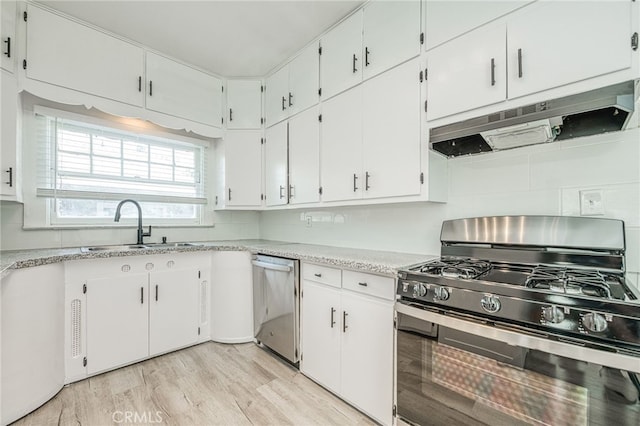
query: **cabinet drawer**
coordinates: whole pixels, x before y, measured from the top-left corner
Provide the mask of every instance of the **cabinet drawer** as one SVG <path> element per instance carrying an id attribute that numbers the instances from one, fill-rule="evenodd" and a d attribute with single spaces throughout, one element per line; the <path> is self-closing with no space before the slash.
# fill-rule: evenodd
<path id="1" fill-rule="evenodd" d="M 362 293 L 390 300 L 394 300 L 395 294 L 395 279 L 391 277 L 386 277 L 359 272 L 345 270 L 343 273 L 343 288 Z"/>
<path id="2" fill-rule="evenodd" d="M 323 266 L 305 263 L 302 266 L 303 279 L 325 284 L 340 288 L 342 282 L 341 275 L 342 271 L 339 269 Z"/>

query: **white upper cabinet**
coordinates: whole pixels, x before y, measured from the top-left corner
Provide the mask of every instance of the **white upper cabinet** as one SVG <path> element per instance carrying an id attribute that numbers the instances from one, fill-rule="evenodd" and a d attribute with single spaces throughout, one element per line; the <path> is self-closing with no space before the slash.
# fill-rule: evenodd
<path id="1" fill-rule="evenodd" d="M 359 85 L 323 103 L 322 108 L 323 120 L 321 124 L 321 184 L 323 188 L 322 201 L 338 201 L 358 199 L 362 197 L 362 138 L 362 85 Z"/>
<path id="2" fill-rule="evenodd" d="M 287 136 L 287 122 L 282 122 L 267 129 L 265 133 L 265 180 L 266 202 L 267 206 L 285 205 L 288 201 L 288 187 Z"/>
<path id="3" fill-rule="evenodd" d="M 27 24 L 27 60 L 26 77 L 37 80 L 137 106 L 144 106 L 144 74 L 144 54 L 141 48 L 76 22 L 27 4 L 28 19 Z"/>
<path id="4" fill-rule="evenodd" d="M 633 53 L 631 45 L 632 27 L 632 1 L 539 1 L 526 6 L 504 17 L 489 23 L 427 51 L 428 83 L 428 100 L 427 119 L 431 120 L 503 101 L 537 93 L 596 77 L 631 69 Z"/>
<path id="5" fill-rule="evenodd" d="M 320 71 L 322 98 L 327 99 L 361 82 L 362 78 L 362 72 L 364 65 L 362 59 L 362 37 L 363 13 L 360 9 L 321 38 L 322 53 L 320 61 Z"/>
<path id="6" fill-rule="evenodd" d="M 218 78 L 159 55 L 146 51 L 146 73 L 147 77 L 146 94 L 146 107 L 151 110 L 218 127 L 222 125 L 222 81 Z"/>
<path id="7" fill-rule="evenodd" d="M 19 140 L 18 123 L 19 112 L 17 86 L 16 77 L 12 74 L 5 70 L 0 70 L 0 96 L 1 102 L 0 111 L 1 115 L 0 120 L 0 200 L 22 201 L 22 197 L 20 188 L 21 184 L 21 145 Z"/>
<path id="8" fill-rule="evenodd" d="M 320 198 L 319 189 L 320 185 L 319 180 L 320 175 L 319 164 L 319 110 L 316 106 L 290 119 L 288 132 L 289 160 L 289 204 L 298 204 L 318 202 Z"/>
<path id="9" fill-rule="evenodd" d="M 265 89 L 266 93 L 265 97 L 266 123 L 268 127 L 279 122 L 288 117 L 289 91 L 289 67 L 285 66 L 270 76 L 265 81 Z"/>
<path id="10" fill-rule="evenodd" d="M 632 50 L 630 43 L 632 32 L 632 1 L 583 1 L 579 2 L 557 1 L 542 1 L 525 8 L 526 13 L 517 14 L 507 21 L 508 31 L 507 41 L 509 60 L 508 97 L 514 98 L 631 67 Z M 544 31 L 540 31 L 543 22 Z"/>
<path id="11" fill-rule="evenodd" d="M 383 1 L 373 0 L 364 7 L 364 30 L 363 34 L 364 54 L 364 66 L 363 77 L 366 79 L 375 75 L 419 54 L 420 50 L 420 0 Z"/>
<path id="12" fill-rule="evenodd" d="M 319 58 L 318 43 L 312 43 L 290 62 L 266 79 L 266 119 L 268 127 L 319 102 Z"/>
<path id="13" fill-rule="evenodd" d="M 316 42 L 309 46 L 299 55 L 290 62 L 289 67 L 289 80 L 288 111 L 290 116 L 302 111 L 318 103 L 319 99 L 319 58 L 318 43 Z"/>
<path id="14" fill-rule="evenodd" d="M 226 206 L 260 207 L 261 203 L 262 187 L 262 132 L 258 130 L 236 130 L 227 132 L 224 141 L 224 147 L 225 193 L 224 197 Z"/>
<path id="15" fill-rule="evenodd" d="M 364 198 L 374 198 L 413 195 L 420 194 L 420 81 L 419 76 L 420 68 L 419 59 L 416 58 L 374 78 L 364 83 L 362 107 L 363 121 L 363 154 L 364 182 Z"/>
<path id="16" fill-rule="evenodd" d="M 0 2 L 0 17 L 1 21 L 0 32 L 0 38 L 2 42 L 0 48 L 2 53 L 0 61 L 1 68 L 14 73 L 15 66 L 16 42 L 16 28 L 15 24 L 16 20 L 16 1 L 8 0 L 4 0 Z"/>
<path id="17" fill-rule="evenodd" d="M 262 107 L 262 84 L 260 80 L 228 80 L 227 85 L 227 129 L 261 129 Z"/>
<path id="18" fill-rule="evenodd" d="M 427 116 L 430 119 L 446 116 L 452 114 L 503 101 L 506 97 L 507 86 L 506 47 L 505 43 L 506 27 L 504 23 L 500 25 L 487 26 L 453 40 L 428 52 L 428 60 L 427 97 L 428 101 Z"/>
<path id="19" fill-rule="evenodd" d="M 427 0 L 423 2 L 425 10 L 425 50 L 429 50 L 434 47 L 461 35 L 497 18 L 507 14 L 532 1 L 503 0 L 499 1 L 477 0 L 454 1 L 446 0 Z"/>

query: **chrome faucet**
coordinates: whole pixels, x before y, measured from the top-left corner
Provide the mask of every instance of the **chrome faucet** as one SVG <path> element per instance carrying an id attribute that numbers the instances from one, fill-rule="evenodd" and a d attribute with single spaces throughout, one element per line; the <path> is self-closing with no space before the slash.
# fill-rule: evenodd
<path id="1" fill-rule="evenodd" d="M 135 244 L 142 245 L 143 243 L 143 237 L 147 237 L 151 236 L 151 226 L 149 226 L 149 230 L 147 234 L 143 232 L 142 223 L 142 213 L 141 208 L 138 202 L 132 199 L 125 199 L 120 202 L 117 206 L 115 215 L 114 220 L 115 222 L 119 222 L 121 217 L 121 209 L 122 205 L 128 202 L 132 203 L 137 207 L 138 213 L 137 243 Z"/>

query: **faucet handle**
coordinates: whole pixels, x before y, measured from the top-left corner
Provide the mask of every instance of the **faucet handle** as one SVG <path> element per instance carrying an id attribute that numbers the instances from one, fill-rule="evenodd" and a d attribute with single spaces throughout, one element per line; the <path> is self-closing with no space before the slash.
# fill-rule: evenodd
<path id="1" fill-rule="evenodd" d="M 148 227 L 148 232 L 143 232 L 142 236 L 145 237 L 150 237 L 151 235 L 151 226 Z"/>

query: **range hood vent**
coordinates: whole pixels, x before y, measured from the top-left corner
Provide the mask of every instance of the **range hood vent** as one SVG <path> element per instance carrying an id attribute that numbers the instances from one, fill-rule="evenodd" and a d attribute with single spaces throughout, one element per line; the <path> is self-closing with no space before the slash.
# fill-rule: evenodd
<path id="1" fill-rule="evenodd" d="M 509 149 L 536 144 L 621 130 L 625 127 L 634 109 L 634 81 L 630 81 L 579 94 L 538 103 L 430 129 L 430 145 L 432 149 L 448 157 L 453 157 Z"/>

